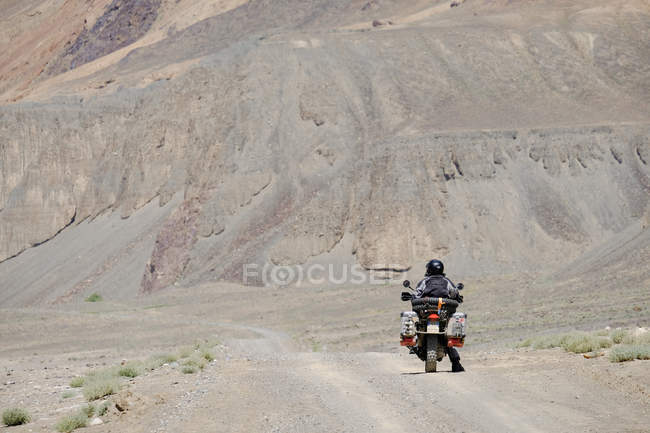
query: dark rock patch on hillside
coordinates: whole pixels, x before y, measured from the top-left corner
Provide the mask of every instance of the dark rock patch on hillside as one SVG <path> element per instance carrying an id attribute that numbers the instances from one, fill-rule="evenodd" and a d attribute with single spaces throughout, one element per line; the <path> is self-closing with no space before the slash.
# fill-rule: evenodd
<path id="1" fill-rule="evenodd" d="M 56 75 L 78 67 L 133 43 L 144 35 L 151 27 L 157 16 L 160 5 L 160 0 L 113 0 L 104 13 L 89 30 L 86 26 L 75 41 L 68 46 L 62 54 L 48 69 L 48 75 Z"/>

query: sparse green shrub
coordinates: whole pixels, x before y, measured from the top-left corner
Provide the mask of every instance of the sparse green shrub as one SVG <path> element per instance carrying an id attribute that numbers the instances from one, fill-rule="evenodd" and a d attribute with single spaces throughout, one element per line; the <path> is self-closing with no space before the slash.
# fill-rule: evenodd
<path id="1" fill-rule="evenodd" d="M 88 296 L 85 300 L 87 302 L 101 302 L 103 299 L 101 295 L 97 293 L 92 293 L 92 294 Z"/>
<path id="2" fill-rule="evenodd" d="M 594 335 L 581 332 L 577 332 L 572 334 L 558 334 L 541 336 L 528 339 L 521 343 L 518 347 L 531 347 L 537 350 L 542 349 L 549 349 L 557 347 L 561 347 L 567 351 L 575 353 L 584 353 L 596 351 L 600 349 L 611 347 L 613 343 L 608 337 Z"/>
<path id="3" fill-rule="evenodd" d="M 74 378 L 70 381 L 69 386 L 74 388 L 78 388 L 83 386 L 85 379 L 84 377 L 80 376 Z"/>
<path id="4" fill-rule="evenodd" d="M 119 371 L 121 367 L 119 366 L 115 366 L 113 367 L 103 368 L 90 371 L 86 374 L 85 381 L 86 382 L 101 379 L 106 379 L 115 378 L 119 376 Z"/>
<path id="5" fill-rule="evenodd" d="M 634 333 L 630 332 L 625 336 L 623 338 L 622 343 L 632 345 L 637 344 L 650 344 L 650 331 L 646 332 L 640 333 Z"/>
<path id="6" fill-rule="evenodd" d="M 110 403 L 107 401 L 103 402 L 96 411 L 98 416 L 100 417 L 105 415 L 107 413 L 110 406 Z"/>
<path id="7" fill-rule="evenodd" d="M 114 378 L 99 378 L 94 380 L 88 381 L 85 384 L 83 388 L 83 394 L 87 401 L 93 401 L 109 395 L 115 394 L 119 389 L 119 382 Z"/>
<path id="8" fill-rule="evenodd" d="M 516 347 L 525 348 L 525 347 L 529 347 L 532 345 L 533 341 L 532 337 L 527 339 L 519 343 Z"/>
<path id="9" fill-rule="evenodd" d="M 590 335 L 588 334 L 577 334 L 573 335 L 570 335 L 565 338 L 562 343 L 562 347 L 569 352 L 578 353 L 586 353 L 595 351 L 599 349 L 607 348 L 611 347 L 613 343 L 609 338 Z"/>
<path id="10" fill-rule="evenodd" d="M 31 421 L 31 417 L 29 413 L 25 409 L 19 408 L 11 408 L 3 411 L 2 416 L 2 422 L 7 426 L 15 426 L 29 423 Z"/>
<path id="11" fill-rule="evenodd" d="M 206 361 L 210 362 L 214 360 L 214 356 L 211 351 L 207 350 L 208 349 L 204 349 L 201 351 L 201 355 Z"/>
<path id="12" fill-rule="evenodd" d="M 73 391 L 68 390 L 63 393 L 62 396 L 63 399 L 67 399 L 72 397 L 76 395 L 77 394 Z"/>
<path id="13" fill-rule="evenodd" d="M 610 336 L 614 344 L 618 344 L 622 343 L 623 339 L 627 336 L 628 332 L 624 329 L 619 328 L 612 331 L 610 335 Z"/>
<path id="14" fill-rule="evenodd" d="M 155 370 L 165 364 L 170 364 L 177 361 L 178 358 L 172 354 L 158 354 L 148 359 L 145 363 L 144 368 L 149 371 Z"/>
<path id="15" fill-rule="evenodd" d="M 171 354 L 160 354 L 162 355 L 158 355 L 158 357 L 163 364 L 169 364 L 177 361 L 178 359 L 175 355 Z"/>
<path id="16" fill-rule="evenodd" d="M 191 356 L 193 352 L 194 351 L 192 347 L 184 347 L 179 350 L 179 358 L 183 359 Z"/>
<path id="17" fill-rule="evenodd" d="M 147 359 L 144 364 L 144 367 L 145 371 L 152 371 L 160 367 L 164 364 L 159 358 L 155 358 L 154 357 Z"/>
<path id="18" fill-rule="evenodd" d="M 67 433 L 71 432 L 76 429 L 82 428 L 87 426 L 88 421 L 88 417 L 81 411 L 73 415 L 69 415 L 59 420 L 55 426 L 57 431 L 63 433 Z"/>
<path id="19" fill-rule="evenodd" d="M 609 358 L 611 362 L 621 362 L 628 361 L 636 359 L 642 360 L 646 360 L 650 359 L 650 344 L 631 345 L 623 344 L 625 345 L 616 346 L 610 351 Z"/>
<path id="20" fill-rule="evenodd" d="M 91 404 L 87 404 L 89 405 L 84 406 L 81 408 L 81 412 L 88 418 L 92 417 L 95 413 L 95 406 Z"/>
<path id="21" fill-rule="evenodd" d="M 131 363 L 121 367 L 118 371 L 118 375 L 122 377 L 134 378 L 135 377 L 139 376 L 141 372 L 139 364 Z"/>
<path id="22" fill-rule="evenodd" d="M 182 365 L 185 366 L 191 367 L 198 368 L 202 371 L 205 367 L 206 363 L 205 359 L 201 357 L 202 358 L 193 358 L 185 360 Z"/>
<path id="23" fill-rule="evenodd" d="M 193 374 L 197 372 L 197 370 L 195 366 L 189 365 L 184 365 L 181 370 L 183 374 Z"/>
<path id="24" fill-rule="evenodd" d="M 532 345 L 534 349 L 548 349 L 558 347 L 562 347 L 569 335 L 565 334 L 557 334 L 555 335 L 551 335 L 543 336 L 533 341 Z"/>

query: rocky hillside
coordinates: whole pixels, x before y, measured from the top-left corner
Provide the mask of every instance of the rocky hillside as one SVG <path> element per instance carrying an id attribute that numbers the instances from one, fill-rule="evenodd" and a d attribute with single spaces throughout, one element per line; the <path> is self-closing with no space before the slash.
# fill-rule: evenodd
<path id="1" fill-rule="evenodd" d="M 0 92 L 5 102 L 0 113 L 0 277 L 12 275 L 14 287 L 29 287 L 35 281 L 16 276 L 36 267 L 22 256 L 48 240 L 66 235 L 57 248 L 73 257 L 72 243 L 97 240 L 92 230 L 107 230 L 99 220 L 113 216 L 118 226 L 158 205 L 161 210 L 144 225 L 132 224 L 132 236 L 101 241 L 118 251 L 97 260 L 115 264 L 121 250 L 147 234 L 136 255 L 122 265 L 100 266 L 72 279 L 60 278 L 46 287 L 90 291 L 107 267 L 122 275 L 135 290 L 153 291 L 175 283 L 190 284 L 210 279 L 241 280 L 243 263 L 293 264 L 317 261 L 333 249 L 343 261 L 375 268 L 410 269 L 433 255 L 448 259 L 465 274 L 529 271 L 539 269 L 539 262 L 562 265 L 624 232 L 647 230 L 650 219 L 650 11 L 646 1 L 469 1 L 464 2 L 387 0 L 356 1 L 116 1 L 91 2 L 11 1 L 2 14 Z M 46 29 L 61 19 L 56 37 Z"/>

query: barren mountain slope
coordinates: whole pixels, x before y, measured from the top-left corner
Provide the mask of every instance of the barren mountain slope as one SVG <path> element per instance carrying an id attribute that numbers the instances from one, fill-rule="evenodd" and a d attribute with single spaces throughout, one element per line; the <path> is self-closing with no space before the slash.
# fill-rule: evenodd
<path id="1" fill-rule="evenodd" d="M 148 203 L 165 205 L 175 196 L 184 198 L 154 230 L 156 240 L 149 255 L 129 264 L 130 286 L 152 291 L 177 282 L 189 284 L 212 279 L 240 280 L 244 263 L 294 264 L 316 259 L 350 238 L 344 259 L 370 268 L 406 269 L 433 255 L 450 258 L 465 275 L 533 270 L 540 264 L 561 265 L 632 227 L 648 225 L 650 186 L 650 11 L 647 2 L 467 1 L 451 9 L 449 2 L 327 1 L 318 2 L 284 1 L 196 2 L 196 17 L 172 26 L 172 3 L 159 2 L 155 18 L 111 54 L 91 41 L 124 26 L 111 20 L 133 19 L 134 15 L 107 12 L 90 21 L 75 50 L 59 47 L 47 61 L 53 65 L 26 86 L 20 101 L 0 108 L 0 260 L 6 260 L 63 232 L 82 234 L 78 225 L 115 212 L 126 219 Z M 91 61 L 59 75 L 76 57 Z M 0 275 L 6 275 L 16 257 L 0 264 Z M 67 292 L 77 283 L 61 281 L 56 288 Z M 92 47 L 107 55 L 94 59 Z M 6 97 L 16 98 L 8 83 Z M 27 269 L 13 266 L 12 275 Z"/>

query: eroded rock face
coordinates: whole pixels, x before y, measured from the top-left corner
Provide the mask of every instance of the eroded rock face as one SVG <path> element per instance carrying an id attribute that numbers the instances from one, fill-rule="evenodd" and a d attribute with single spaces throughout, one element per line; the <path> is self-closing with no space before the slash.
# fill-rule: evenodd
<path id="1" fill-rule="evenodd" d="M 81 99 L 73 95 L 43 102 L 0 107 L 0 261 L 49 239 L 64 227 L 107 212 L 119 212 L 124 219 L 157 197 L 163 205 L 179 192 L 185 199 L 159 230 L 150 260 L 143 267 L 142 288 L 149 292 L 177 282 L 216 279 L 241 280 L 244 263 L 296 264 L 332 250 L 348 235 L 354 239 L 348 259 L 370 269 L 406 269 L 432 256 L 452 259 L 467 272 L 503 271 L 534 268 L 540 262 L 560 262 L 648 215 L 650 163 L 648 85 L 638 74 L 650 41 L 642 31 L 621 42 L 615 29 L 580 15 L 567 31 L 547 22 L 529 31 L 488 25 L 480 31 L 469 25 L 477 19 L 467 4 L 452 10 L 468 14 L 458 27 L 418 27 L 389 30 L 316 33 L 309 27 L 329 24 L 337 8 L 329 5 L 321 15 L 301 5 L 300 16 L 313 18 L 292 24 L 291 31 L 279 32 L 280 13 L 293 3 L 274 3 L 266 20 L 251 15 L 264 8 L 257 3 L 231 12 L 243 24 L 254 23 L 246 37 L 225 36 L 227 16 L 207 20 L 126 57 L 104 78 L 204 55 L 186 74 L 139 89 L 123 88 L 112 94 Z M 624 69 L 611 60 L 623 51 L 635 54 Z M 630 25 L 642 29 L 648 15 L 636 15 Z"/>
<path id="2" fill-rule="evenodd" d="M 113 209 L 125 217 L 158 195 L 164 204 L 174 191 L 184 191 L 185 201 L 161 228 L 152 256 L 144 271 L 143 288 L 149 292 L 186 278 L 240 278 L 243 264 L 251 262 L 283 264 L 302 263 L 333 248 L 347 232 L 354 236 L 354 259 L 365 267 L 404 269 L 429 256 L 455 256 L 469 264 L 498 262 L 504 267 L 524 268 L 568 245 L 589 245 L 605 234 L 620 230 L 648 212 L 648 166 L 642 157 L 648 150 L 648 126 L 556 128 L 524 130 L 449 132 L 355 144 L 316 141 L 267 146 L 264 141 L 242 144 L 236 123 L 223 136 L 211 116 L 183 120 L 165 119 L 173 110 L 149 110 L 163 99 L 142 105 L 135 111 L 96 112 L 92 109 L 56 111 L 39 107 L 37 111 L 5 109 L 0 122 L 4 135 L 1 243 L 3 260 L 51 237 L 68 224 Z M 193 104 L 196 98 L 177 98 L 176 104 Z M 223 116 L 221 126 L 226 125 L 230 116 Z"/>
<path id="3" fill-rule="evenodd" d="M 68 44 L 63 52 L 47 66 L 47 75 L 55 75 L 80 66 L 105 55 L 109 54 L 134 42 L 147 33 L 156 19 L 161 0 L 113 0 L 106 8 L 104 12 L 91 27 L 85 26 L 73 43 Z"/>

